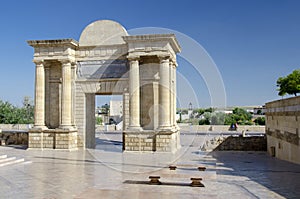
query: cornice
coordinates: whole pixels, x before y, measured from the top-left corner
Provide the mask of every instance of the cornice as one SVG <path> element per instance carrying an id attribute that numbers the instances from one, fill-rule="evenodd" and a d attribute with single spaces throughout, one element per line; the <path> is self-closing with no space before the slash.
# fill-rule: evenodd
<path id="1" fill-rule="evenodd" d="M 142 35 L 124 36 L 122 37 L 125 42 L 130 43 L 142 42 L 157 41 L 168 41 L 172 47 L 175 52 L 178 53 L 181 51 L 181 48 L 176 38 L 175 34 L 151 34 L 147 35 Z"/>
<path id="2" fill-rule="evenodd" d="M 70 39 L 64 39 L 48 40 L 28 40 L 27 42 L 30 46 L 35 47 L 44 47 L 63 46 L 70 46 L 76 48 L 77 48 L 79 44 L 78 43 L 76 40 L 72 39 L 68 38 Z"/>

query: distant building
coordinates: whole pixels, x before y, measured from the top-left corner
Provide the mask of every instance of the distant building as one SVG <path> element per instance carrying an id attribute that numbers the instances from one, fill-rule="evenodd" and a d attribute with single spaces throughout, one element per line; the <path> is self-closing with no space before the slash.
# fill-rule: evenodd
<path id="1" fill-rule="evenodd" d="M 216 110 L 215 112 L 223 113 L 228 114 L 232 114 L 234 112 L 231 110 Z"/>
<path id="2" fill-rule="evenodd" d="M 109 115 L 112 116 L 122 116 L 123 114 L 123 101 L 115 101 L 111 100 L 110 103 L 110 110 Z"/>
<path id="3" fill-rule="evenodd" d="M 123 101 L 111 100 L 110 103 L 110 109 L 109 113 L 110 123 L 118 123 L 122 121 L 123 111 Z"/>
<path id="4" fill-rule="evenodd" d="M 266 112 L 266 107 L 265 106 L 261 106 L 259 107 L 255 107 L 253 110 L 253 114 L 258 115 L 264 115 Z"/>

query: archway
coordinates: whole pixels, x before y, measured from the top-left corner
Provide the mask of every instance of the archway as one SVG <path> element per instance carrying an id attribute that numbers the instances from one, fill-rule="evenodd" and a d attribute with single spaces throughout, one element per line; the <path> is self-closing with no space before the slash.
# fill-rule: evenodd
<path id="1" fill-rule="evenodd" d="M 79 42 L 72 39 L 42 40 L 27 41 L 35 49 L 34 60 L 36 67 L 35 103 L 35 123 L 29 134 L 29 148 L 46 148 L 74 150 L 80 147 L 87 148 L 94 147 L 93 137 L 86 132 L 92 132 L 95 127 L 95 119 L 90 113 L 95 111 L 95 95 L 100 94 L 110 95 L 118 94 L 123 96 L 123 149 L 129 151 L 166 151 L 173 152 L 177 150 L 178 146 L 179 129 L 175 121 L 176 107 L 176 53 L 180 52 L 180 47 L 174 34 L 140 35 L 128 36 L 127 32 L 119 23 L 108 20 L 101 20 L 88 25 L 82 33 Z"/>

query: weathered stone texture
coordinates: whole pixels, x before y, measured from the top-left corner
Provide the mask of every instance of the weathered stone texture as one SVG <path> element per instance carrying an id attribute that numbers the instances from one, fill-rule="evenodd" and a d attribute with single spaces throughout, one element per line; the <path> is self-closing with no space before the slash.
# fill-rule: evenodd
<path id="1" fill-rule="evenodd" d="M 77 149 L 78 147 L 95 148 L 95 95 L 123 95 L 123 116 L 124 132 L 141 132 L 141 134 L 148 134 L 148 130 L 159 134 L 168 132 L 169 136 L 150 138 L 142 136 L 131 138 L 124 137 L 124 149 L 135 151 L 173 151 L 180 147 L 177 133 L 178 129 L 175 119 L 176 101 L 176 70 L 177 66 L 176 55 L 181 50 L 174 34 L 161 34 L 129 36 L 124 28 L 116 22 L 108 20 L 99 20 L 86 27 L 82 33 L 79 42 L 72 39 L 42 40 L 27 41 L 29 45 L 33 47 L 35 51 L 33 60 L 36 65 L 35 106 L 35 120 L 34 127 L 29 132 L 29 148 Z M 152 146 L 150 143 L 148 139 L 152 139 Z"/>
<path id="2" fill-rule="evenodd" d="M 267 149 L 267 140 L 265 136 L 259 136 L 245 137 L 239 136 L 241 137 L 236 137 L 228 136 L 223 142 L 217 146 L 214 150 L 221 150 L 219 151 L 228 150 L 247 151 L 266 151 Z"/>
<path id="3" fill-rule="evenodd" d="M 179 132 L 165 132 L 149 131 L 141 133 L 133 132 L 126 131 L 124 134 L 124 147 L 125 151 L 144 151 L 171 152 L 175 152 L 177 149 L 177 137 L 179 137 Z"/>
<path id="4" fill-rule="evenodd" d="M 299 132 L 300 126 L 299 118 L 300 114 L 300 96 L 296 97 L 270 102 L 265 105 L 267 110 L 266 115 L 266 130 L 268 145 L 268 152 L 273 155 L 279 158 L 300 164 L 300 136 Z"/>

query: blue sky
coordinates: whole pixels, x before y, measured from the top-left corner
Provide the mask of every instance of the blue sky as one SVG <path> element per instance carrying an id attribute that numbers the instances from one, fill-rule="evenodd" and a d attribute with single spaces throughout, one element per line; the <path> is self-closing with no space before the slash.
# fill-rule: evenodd
<path id="1" fill-rule="evenodd" d="M 78 40 L 82 31 L 89 23 L 101 19 L 109 19 L 119 21 L 127 30 L 144 27 L 159 27 L 171 29 L 185 34 L 199 43 L 207 52 L 215 63 L 223 79 L 227 98 L 227 105 L 232 106 L 255 105 L 261 105 L 268 101 L 278 99 L 276 88 L 276 81 L 278 77 L 287 75 L 300 66 L 300 1 L 254 0 L 226 0 L 165 1 L 161 0 L 141 1 L 94 1 L 90 0 L 80 1 L 60 1 L 56 0 L 46 1 L 21 1 L 12 0 L 1 2 L 0 22 L 1 26 L 0 41 L 0 65 L 1 69 L 0 78 L 0 99 L 20 105 L 24 96 L 34 96 L 34 64 L 32 63 L 33 49 L 27 45 L 26 40 L 45 39 L 72 38 Z M 190 63 L 179 57 L 178 73 L 187 78 L 196 94 L 196 99 L 191 99 L 184 89 L 177 90 L 182 97 L 180 106 L 187 107 L 189 102 L 204 107 L 210 106 L 210 96 L 205 82 L 201 76 L 195 74 Z"/>

